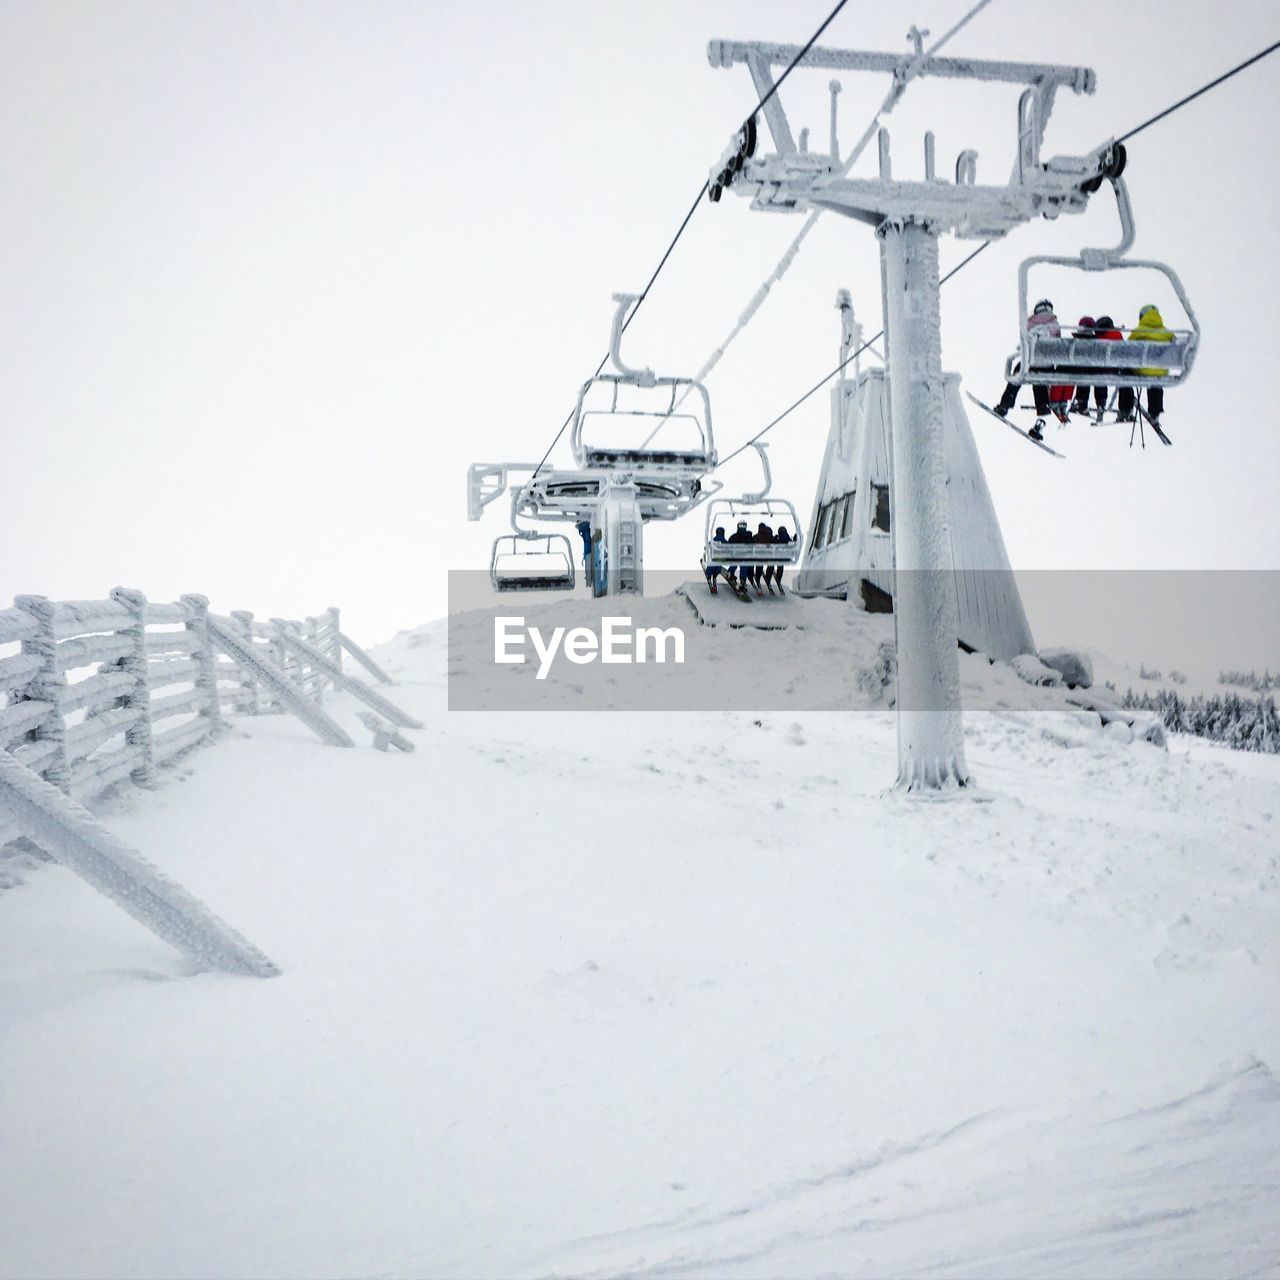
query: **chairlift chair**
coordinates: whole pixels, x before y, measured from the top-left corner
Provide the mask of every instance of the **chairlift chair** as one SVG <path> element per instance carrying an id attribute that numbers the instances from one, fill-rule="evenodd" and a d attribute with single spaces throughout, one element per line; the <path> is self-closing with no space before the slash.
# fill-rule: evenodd
<path id="1" fill-rule="evenodd" d="M 582 384 L 578 395 L 570 441 L 576 464 L 583 469 L 626 470 L 638 476 L 697 476 L 714 469 L 716 461 L 709 394 L 702 383 L 687 377 L 657 376 L 651 368 L 633 369 L 622 360 L 620 342 L 627 315 L 638 295 L 616 294 L 610 353 L 616 372 L 598 374 Z M 654 443 L 660 429 L 670 424 L 683 431 L 685 438 L 672 445 Z M 644 436 L 638 440 L 610 433 L 602 438 L 596 435 L 602 426 L 619 430 L 630 427 L 633 436 Z M 622 401 L 625 389 L 638 392 L 629 404 Z M 694 408 L 682 409 L 685 400 L 696 396 Z"/>
<path id="2" fill-rule="evenodd" d="M 749 501 L 743 498 L 714 498 L 708 505 L 705 532 L 704 566 L 747 563 L 766 565 L 793 565 L 799 562 L 802 546 L 801 529 L 794 504 L 784 499 L 768 499 Z M 742 520 L 753 534 L 761 521 L 770 526 L 776 534 L 781 525 L 792 535 L 790 542 L 754 543 L 733 543 L 715 540 L 715 529 L 725 527 L 727 539 Z"/>
<path id="3" fill-rule="evenodd" d="M 501 536 L 493 544 L 490 571 L 491 582 L 496 592 L 535 591 L 570 591 L 576 587 L 576 572 L 571 543 L 565 535 L 518 532 Z"/>
<path id="4" fill-rule="evenodd" d="M 702 564 L 704 570 L 712 565 L 752 564 L 785 566 L 799 563 L 803 542 L 802 531 L 795 507 L 789 500 L 767 497 L 773 480 L 765 444 L 753 440 L 752 445 L 759 456 L 764 474 L 764 484 L 760 491 L 733 498 L 714 497 L 707 507 Z M 790 542 L 754 543 L 731 543 L 727 541 L 739 523 L 744 521 L 753 534 L 761 521 L 772 528 L 776 537 L 780 527 L 785 527 L 791 536 Z M 715 530 L 722 525 L 726 531 L 726 541 L 716 541 Z"/>
<path id="5" fill-rule="evenodd" d="M 1020 351 L 1006 361 L 1006 379 L 1013 384 L 1057 385 L 1074 380 L 1094 386 L 1157 387 L 1165 388 L 1179 385 L 1190 375 L 1198 349 L 1201 328 L 1178 274 L 1164 262 L 1125 258 L 1134 241 L 1135 227 L 1127 188 L 1121 175 L 1124 164 L 1123 146 L 1115 147 L 1106 175 L 1114 190 L 1122 228 L 1121 242 L 1113 248 L 1084 248 L 1077 257 L 1037 255 L 1028 258 L 1019 266 L 1018 291 Z M 1137 269 L 1153 270 L 1167 279 L 1191 327 L 1187 329 L 1171 329 L 1173 341 L 1161 342 L 1045 336 L 1035 328 L 1027 329 L 1029 269 L 1038 265 L 1064 266 L 1091 272 Z M 1139 369 L 1164 369 L 1162 374 L 1138 373 Z"/>

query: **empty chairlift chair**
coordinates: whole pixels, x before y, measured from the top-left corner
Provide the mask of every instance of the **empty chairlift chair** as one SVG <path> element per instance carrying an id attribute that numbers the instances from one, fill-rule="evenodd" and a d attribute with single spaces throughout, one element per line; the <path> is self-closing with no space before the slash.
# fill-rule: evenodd
<path id="1" fill-rule="evenodd" d="M 559 534 L 520 533 L 505 535 L 495 540 L 491 559 L 490 578 L 496 592 L 534 591 L 572 591 L 576 584 L 575 562 L 569 538 Z"/>
<path id="2" fill-rule="evenodd" d="M 617 372 L 601 373 L 587 380 L 580 388 L 570 442 L 577 465 L 584 470 L 604 469 L 660 479 L 669 478 L 691 482 L 715 468 L 716 460 L 709 397 L 704 384 L 686 377 L 657 376 L 652 369 L 635 369 L 624 364 L 619 350 L 622 329 L 636 295 L 618 294 L 611 338 L 611 359 Z M 696 490 L 686 496 L 696 498 Z"/>

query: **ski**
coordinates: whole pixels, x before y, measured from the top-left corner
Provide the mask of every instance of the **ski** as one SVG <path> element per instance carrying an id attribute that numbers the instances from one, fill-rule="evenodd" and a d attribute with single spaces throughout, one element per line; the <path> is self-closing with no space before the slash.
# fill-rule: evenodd
<path id="1" fill-rule="evenodd" d="M 1042 441 L 1034 439 L 1030 434 L 1000 415 L 970 392 L 965 392 L 969 399 L 981 409 L 1029 442 L 1054 457 L 1062 460 L 1064 456 L 1053 449 Z"/>
<path id="2" fill-rule="evenodd" d="M 1141 419 L 1150 427 L 1162 443 L 1168 446 L 1172 446 L 1172 441 L 1165 433 L 1160 425 L 1152 419 L 1148 412 L 1139 404 L 1135 404 L 1136 412 L 1141 415 Z"/>

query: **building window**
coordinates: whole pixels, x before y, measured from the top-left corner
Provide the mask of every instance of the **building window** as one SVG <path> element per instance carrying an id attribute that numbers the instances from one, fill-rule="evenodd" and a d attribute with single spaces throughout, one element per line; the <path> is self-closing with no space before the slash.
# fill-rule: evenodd
<path id="1" fill-rule="evenodd" d="M 821 520 L 821 508 L 819 507 L 814 514 L 809 536 L 809 550 L 812 551 L 818 549 Z"/>
<path id="2" fill-rule="evenodd" d="M 887 485 L 872 484 L 872 527 L 877 530 L 886 533 L 890 531 L 890 516 L 889 489 Z"/>
<path id="3" fill-rule="evenodd" d="M 856 488 L 847 495 L 847 500 L 844 512 L 844 519 L 841 535 L 844 539 L 852 536 L 855 507 Z"/>
<path id="4" fill-rule="evenodd" d="M 835 502 L 830 535 L 830 540 L 834 542 L 842 540 L 846 535 L 846 518 L 849 501 L 849 495 L 846 494 Z"/>
<path id="5" fill-rule="evenodd" d="M 818 549 L 826 547 L 831 540 L 831 531 L 833 508 L 833 504 L 829 502 L 821 508 L 818 537 L 815 544 Z"/>

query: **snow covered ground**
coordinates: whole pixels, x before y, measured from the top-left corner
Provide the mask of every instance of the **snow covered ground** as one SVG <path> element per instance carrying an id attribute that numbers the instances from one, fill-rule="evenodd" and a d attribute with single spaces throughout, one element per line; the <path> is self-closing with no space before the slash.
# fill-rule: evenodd
<path id="1" fill-rule="evenodd" d="M 106 822 L 266 951 L 284 971 L 268 982 L 191 973 L 180 958 L 60 867 L 40 867 L 0 897 L 0 1276 L 1275 1276 L 1280 1267 L 1280 762 L 1175 738 L 1167 751 L 1088 730 L 1067 710 L 1002 708 L 990 685 L 1010 674 L 965 657 L 961 676 L 989 709 L 968 715 L 966 744 L 978 794 L 926 802 L 885 793 L 895 771 L 894 717 L 859 678 L 889 623 L 815 601 L 812 645 L 853 644 L 845 711 L 822 713 L 447 713 L 444 624 L 402 634 L 376 652 L 402 683 L 391 695 L 426 722 L 413 755 L 375 753 L 347 698 L 326 700 L 362 747 L 327 749 L 291 718 L 247 720 L 150 794 L 129 789 L 99 807 Z M 716 632 L 739 664 L 775 669 L 780 632 Z"/>

